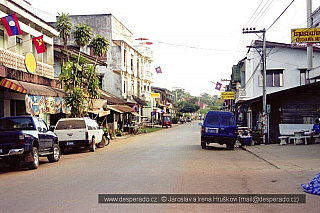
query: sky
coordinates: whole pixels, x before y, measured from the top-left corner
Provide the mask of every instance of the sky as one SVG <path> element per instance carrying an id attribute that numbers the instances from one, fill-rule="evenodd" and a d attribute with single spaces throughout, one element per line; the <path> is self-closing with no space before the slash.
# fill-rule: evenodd
<path id="1" fill-rule="evenodd" d="M 154 86 L 165 88 L 172 90 L 180 88 L 194 96 L 198 96 L 202 93 L 207 93 L 211 95 L 220 95 L 221 91 L 215 90 L 215 83 L 219 82 L 225 85 L 230 83 L 221 79 L 230 80 L 232 66 L 245 57 L 249 46 L 252 40 L 260 39 L 261 34 L 243 34 L 241 29 L 254 27 L 258 30 L 267 29 L 265 40 L 269 41 L 289 44 L 291 40 L 291 28 L 307 28 L 306 0 L 295 0 L 282 16 L 276 21 L 283 11 L 288 7 L 292 0 L 176 0 L 93 0 L 87 1 L 79 0 L 75 1 L 57 0 L 29 0 L 33 8 L 33 12 L 46 21 L 55 21 L 56 14 L 63 12 L 72 15 L 99 14 L 112 14 L 133 33 L 134 38 L 147 38 L 153 43 L 150 47 L 154 50 L 154 60 L 153 67 L 161 67 L 162 73 L 158 74 L 154 71 Z M 320 5 L 320 0 L 312 0 L 312 11 L 316 10 Z"/>

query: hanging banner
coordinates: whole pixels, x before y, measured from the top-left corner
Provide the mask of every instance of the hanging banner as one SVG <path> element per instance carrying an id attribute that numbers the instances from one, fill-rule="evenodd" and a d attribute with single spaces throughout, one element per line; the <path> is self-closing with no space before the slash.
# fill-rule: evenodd
<path id="1" fill-rule="evenodd" d="M 60 97 L 43 96 L 37 95 L 26 95 L 25 101 L 26 105 L 26 110 L 28 114 L 34 115 L 38 115 L 42 113 L 54 114 L 61 113 L 69 114 L 70 113 L 70 109 L 71 108 L 67 107 L 65 99 Z"/>

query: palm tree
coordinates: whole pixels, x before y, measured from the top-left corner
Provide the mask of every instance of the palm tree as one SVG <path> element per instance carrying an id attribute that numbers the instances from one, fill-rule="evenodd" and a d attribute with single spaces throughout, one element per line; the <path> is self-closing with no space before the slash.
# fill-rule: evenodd
<path id="1" fill-rule="evenodd" d="M 93 29 L 85 24 L 78 24 L 75 28 L 74 32 L 73 30 L 74 43 L 80 47 L 80 49 L 78 59 L 78 64 L 79 62 L 81 49 L 85 46 L 90 43 L 90 40 L 92 35 L 92 31 Z M 77 75 L 78 68 L 76 68 L 75 73 L 75 77 L 76 79 Z M 76 85 L 75 83 L 74 87 Z"/>
<path id="2" fill-rule="evenodd" d="M 109 41 L 104 37 L 100 35 L 95 35 L 97 36 L 93 39 L 92 39 L 91 43 L 90 43 L 93 48 L 93 54 L 97 56 L 96 59 L 96 64 L 99 56 L 100 57 L 104 55 L 108 50 L 109 45 Z"/>
<path id="3" fill-rule="evenodd" d="M 93 29 L 85 24 L 79 24 L 74 28 L 76 28 L 73 32 L 73 36 L 75 40 L 74 43 L 80 47 L 80 49 L 90 43 L 90 40 L 92 36 L 92 31 Z"/>
<path id="4" fill-rule="evenodd" d="M 62 38 L 65 51 L 67 48 L 67 41 L 71 34 L 71 32 L 72 24 L 71 19 L 68 14 L 62 12 L 60 16 L 59 12 L 58 15 L 59 15 L 56 23 L 56 29 L 57 29 L 59 33 L 59 37 Z M 63 56 L 62 54 L 62 60 L 64 64 Z"/>

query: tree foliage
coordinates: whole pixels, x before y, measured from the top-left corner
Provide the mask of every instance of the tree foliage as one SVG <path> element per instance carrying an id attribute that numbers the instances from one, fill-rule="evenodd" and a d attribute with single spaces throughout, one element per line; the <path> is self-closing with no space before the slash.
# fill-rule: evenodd
<path id="1" fill-rule="evenodd" d="M 71 109 L 71 117 L 80 117 L 87 116 L 88 110 L 92 105 L 94 99 L 98 99 L 100 96 L 99 80 L 96 72 L 95 65 L 89 63 L 85 58 L 81 56 L 80 51 L 79 52 L 78 58 L 72 58 L 72 60 L 68 60 L 62 68 L 62 72 L 59 77 L 59 83 L 63 85 L 64 90 L 66 93 L 66 100 L 67 104 Z M 91 39 L 93 29 L 85 24 L 78 24 L 72 34 L 74 37 L 74 43 L 81 48 L 89 44 Z M 107 52 L 109 43 L 108 40 L 101 36 L 97 36 L 92 42 L 93 51 L 97 56 L 101 56 Z M 66 14 L 62 13 L 60 23 L 63 20 L 67 22 Z"/>
<path id="2" fill-rule="evenodd" d="M 109 41 L 104 37 L 103 37 L 100 35 L 96 35 L 96 37 L 89 43 L 92 45 L 93 49 L 93 54 L 99 57 L 103 56 L 108 50 L 109 45 Z"/>
<path id="3" fill-rule="evenodd" d="M 80 49 L 88 44 L 89 44 L 90 40 L 92 36 L 92 31 L 93 29 L 89 26 L 85 24 L 78 24 L 75 28 L 74 32 L 73 30 L 74 43 L 80 47 Z"/>
<path id="4" fill-rule="evenodd" d="M 82 117 L 87 115 L 87 110 L 93 99 L 96 99 L 100 97 L 99 82 L 96 72 L 93 65 L 88 63 L 84 58 L 80 56 L 79 60 L 76 64 L 75 60 L 73 61 L 68 61 L 65 66 L 63 66 L 61 75 L 59 76 L 59 80 L 64 86 L 64 90 L 66 93 L 66 99 L 67 103 L 71 108 L 71 117 Z M 77 76 L 74 74 L 77 73 Z"/>
<path id="5" fill-rule="evenodd" d="M 72 24 L 71 19 L 68 14 L 62 12 L 60 15 L 58 12 L 58 18 L 56 24 L 56 28 L 59 33 L 59 37 L 63 40 L 64 48 L 65 50 L 67 47 L 67 39 L 71 36 L 71 32 Z"/>

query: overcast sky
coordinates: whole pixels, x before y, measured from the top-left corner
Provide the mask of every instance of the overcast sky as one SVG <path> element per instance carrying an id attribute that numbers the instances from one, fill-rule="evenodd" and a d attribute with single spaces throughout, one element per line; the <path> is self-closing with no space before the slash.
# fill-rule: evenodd
<path id="1" fill-rule="evenodd" d="M 260 38 L 254 34 L 242 34 L 242 28 L 247 27 L 254 27 L 258 30 L 268 29 L 292 1 L 292 0 L 199 0 L 106 0 L 73 1 L 59 0 L 30 0 L 36 14 L 47 21 L 55 21 L 56 14 L 63 12 L 72 15 L 95 14 L 112 14 L 133 33 L 135 38 L 148 38 L 153 43 L 152 47 L 154 51 L 154 68 L 160 66 L 163 74 L 157 74 L 153 68 L 155 82 L 154 86 L 163 87 L 170 90 L 174 87 L 181 87 L 192 95 L 197 96 L 204 92 L 213 95 L 220 95 L 219 91 L 215 90 L 215 86 L 212 82 L 220 82 L 224 85 L 229 83 L 220 81 L 224 79 L 230 79 L 232 66 L 237 64 L 239 60 L 245 57 L 246 51 L 252 40 Z M 291 43 L 291 28 L 307 28 L 306 0 L 296 0 L 281 17 L 266 33 L 267 41 L 286 43 Z M 320 6 L 320 0 L 313 0 L 312 5 L 313 11 Z"/>

